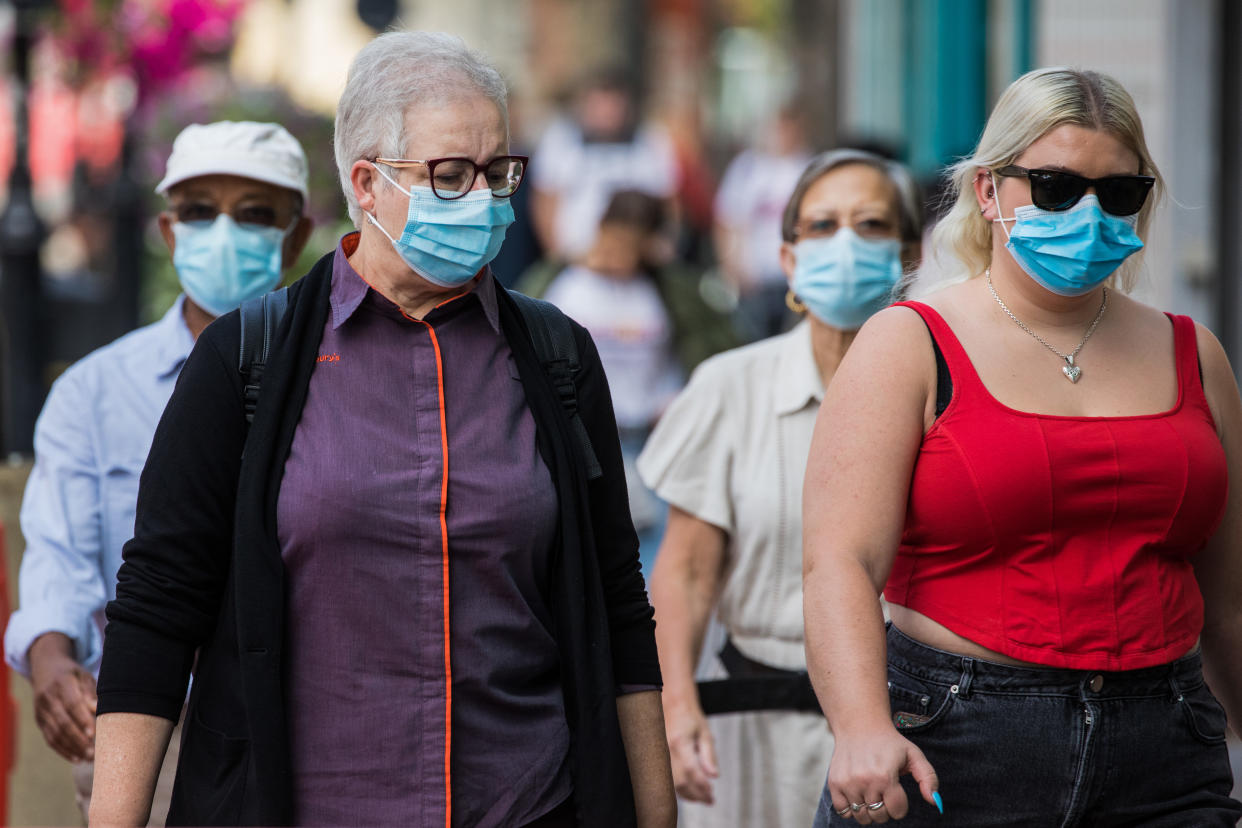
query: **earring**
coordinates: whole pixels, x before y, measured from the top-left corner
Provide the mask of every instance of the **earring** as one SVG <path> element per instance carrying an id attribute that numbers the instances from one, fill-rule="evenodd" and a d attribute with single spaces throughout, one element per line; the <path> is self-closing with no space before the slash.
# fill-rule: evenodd
<path id="1" fill-rule="evenodd" d="M 785 298 L 785 303 L 788 309 L 797 314 L 802 314 L 807 310 L 807 306 L 797 296 L 792 289 L 788 289 Z"/>

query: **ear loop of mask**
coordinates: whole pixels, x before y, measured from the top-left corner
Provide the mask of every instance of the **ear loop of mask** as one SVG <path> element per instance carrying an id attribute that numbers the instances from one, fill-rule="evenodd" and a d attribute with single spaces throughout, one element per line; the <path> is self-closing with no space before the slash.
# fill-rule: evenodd
<path id="1" fill-rule="evenodd" d="M 992 223 L 1000 223 L 1008 241 L 1011 237 L 1006 225 L 1006 222 L 1017 222 L 1017 217 L 1005 218 L 999 200 L 999 187 L 996 181 L 993 173 L 989 170 L 989 177 L 993 185 L 993 196 L 999 218 L 992 219 Z"/>
<path id="2" fill-rule="evenodd" d="M 368 211 L 363 211 L 370 222 L 377 227 L 380 231 L 391 243 L 396 244 L 396 240 L 387 232 L 372 213 Z M 411 193 L 405 190 L 398 184 L 386 175 L 375 163 L 371 162 L 372 166 L 379 175 L 398 190 L 409 197 L 413 197 Z"/>

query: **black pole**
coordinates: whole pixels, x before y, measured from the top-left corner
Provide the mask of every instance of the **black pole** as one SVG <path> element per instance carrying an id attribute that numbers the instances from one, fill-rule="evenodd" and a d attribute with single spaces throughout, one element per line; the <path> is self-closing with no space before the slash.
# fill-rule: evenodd
<path id="1" fill-rule="evenodd" d="M 6 453 L 32 454 L 34 425 L 44 398 L 43 372 L 45 363 L 44 327 L 42 323 L 41 272 L 39 252 L 46 231 L 34 208 L 28 150 L 29 126 L 27 99 L 30 84 L 29 61 L 37 0 L 13 0 L 16 10 L 13 44 L 13 70 L 15 78 L 15 157 L 9 183 L 8 202 L 0 216 L 0 306 L 3 312 L 3 368 L 4 392 L 3 445 Z"/>

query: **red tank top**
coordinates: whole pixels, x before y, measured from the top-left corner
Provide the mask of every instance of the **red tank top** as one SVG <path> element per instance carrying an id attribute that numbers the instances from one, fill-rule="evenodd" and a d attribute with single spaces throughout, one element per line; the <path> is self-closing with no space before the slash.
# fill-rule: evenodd
<path id="1" fill-rule="evenodd" d="M 1123 417 L 1070 417 L 1019 412 L 1002 405 L 987 391 L 957 338 L 937 312 L 922 303 L 903 302 L 922 316 L 943 355 L 952 380 L 952 400 L 923 439 L 912 478 L 904 534 L 884 593 L 890 602 L 916 610 L 975 643 L 1014 658 L 1048 666 L 1090 670 L 1129 670 L 1170 662 L 1193 647 L 1203 624 L 1203 603 L 1190 560 L 1215 532 L 1224 512 L 1227 487 L 1226 459 L 1201 385 L 1194 323 L 1187 317 L 1170 315 L 1175 333 L 1178 398 L 1173 408 L 1160 414 Z"/>

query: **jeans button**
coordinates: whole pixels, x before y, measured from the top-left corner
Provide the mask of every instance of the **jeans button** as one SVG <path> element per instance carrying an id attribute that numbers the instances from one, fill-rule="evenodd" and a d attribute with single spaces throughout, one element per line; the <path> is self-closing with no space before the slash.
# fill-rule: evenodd
<path id="1" fill-rule="evenodd" d="M 1094 693 L 1099 693 L 1102 689 L 1104 682 L 1104 678 L 1102 674 L 1097 674 L 1092 677 L 1088 685 L 1090 690 Z"/>

